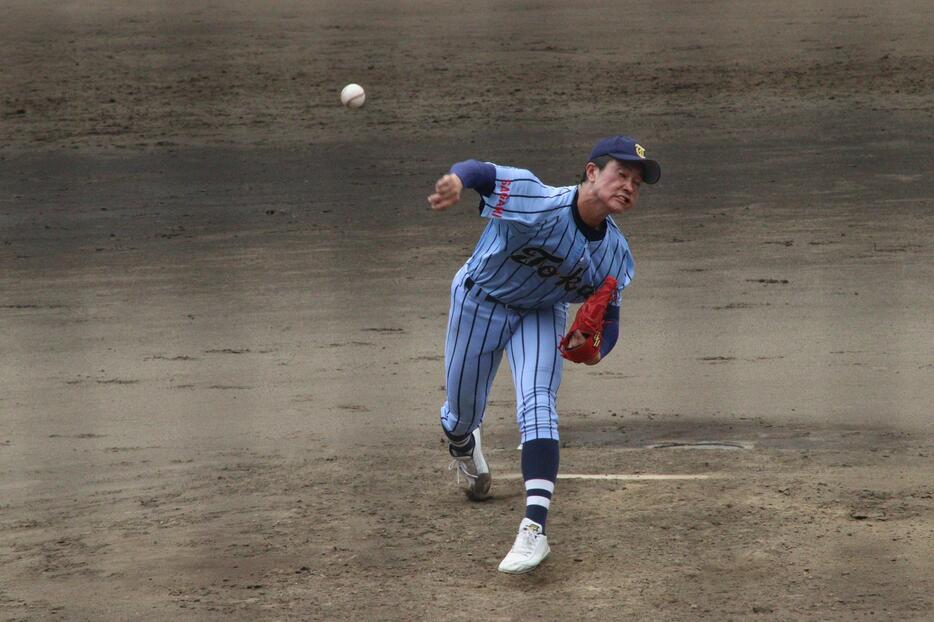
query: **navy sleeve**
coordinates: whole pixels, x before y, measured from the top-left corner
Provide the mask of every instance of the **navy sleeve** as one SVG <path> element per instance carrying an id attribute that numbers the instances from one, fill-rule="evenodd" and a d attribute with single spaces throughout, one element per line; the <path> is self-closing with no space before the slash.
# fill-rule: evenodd
<path id="1" fill-rule="evenodd" d="M 619 331 L 619 306 L 609 305 L 604 317 L 605 321 L 600 347 L 601 358 L 605 357 L 613 348 L 617 342 Z"/>
<path id="2" fill-rule="evenodd" d="M 473 189 L 483 196 L 489 196 L 493 191 L 495 186 L 496 170 L 494 165 L 486 162 L 482 162 L 475 160 L 466 160 L 455 164 L 451 167 L 450 172 L 457 175 L 461 180 L 465 186 Z"/>

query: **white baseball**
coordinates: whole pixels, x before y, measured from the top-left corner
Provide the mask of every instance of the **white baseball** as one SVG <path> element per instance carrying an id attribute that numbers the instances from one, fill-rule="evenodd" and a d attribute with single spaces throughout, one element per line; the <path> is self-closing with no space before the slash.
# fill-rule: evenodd
<path id="1" fill-rule="evenodd" d="M 358 108 L 363 106 L 366 97 L 364 89 L 359 84 L 352 83 L 345 86 L 341 92 L 341 101 L 343 105 L 349 108 Z"/>

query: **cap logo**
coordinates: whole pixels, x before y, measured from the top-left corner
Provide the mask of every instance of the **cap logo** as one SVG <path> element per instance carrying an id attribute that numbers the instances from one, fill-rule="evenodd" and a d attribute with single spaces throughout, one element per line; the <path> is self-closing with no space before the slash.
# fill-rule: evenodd
<path id="1" fill-rule="evenodd" d="M 645 150 L 641 145 L 637 144 L 635 144 L 635 150 L 638 157 L 645 159 Z"/>

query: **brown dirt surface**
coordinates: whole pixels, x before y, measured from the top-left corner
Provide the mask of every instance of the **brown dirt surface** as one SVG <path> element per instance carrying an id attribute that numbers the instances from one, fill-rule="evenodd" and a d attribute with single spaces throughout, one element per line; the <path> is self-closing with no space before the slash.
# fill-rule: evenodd
<path id="1" fill-rule="evenodd" d="M 921 1 L 586 3 L 328 2 L 63 2 L 6 1 L 0 28 L 0 484 L 0 620 L 929 620 L 934 618 L 934 384 L 934 218 L 930 146 L 934 133 L 932 15 Z M 494 499 L 471 504 L 455 485 L 438 423 L 449 283 L 484 227 L 470 198 L 443 215 L 428 211 L 425 196 L 451 163 L 470 156 L 530 168 L 549 184 L 573 184 L 595 139 L 616 132 L 632 132 L 663 165 L 662 182 L 645 190 L 637 210 L 618 219 L 633 249 L 638 274 L 623 303 L 621 341 L 600 366 L 567 366 L 561 393 L 562 473 L 644 477 L 559 480 L 548 526 L 552 555 L 536 572 L 516 578 L 496 572 L 523 512 L 511 378 L 501 369 L 486 416 L 484 437 L 494 475 Z M 367 104 L 357 111 L 339 107 L 339 89 L 351 81 L 367 88 Z M 657 474 L 705 478 L 655 480 Z"/>

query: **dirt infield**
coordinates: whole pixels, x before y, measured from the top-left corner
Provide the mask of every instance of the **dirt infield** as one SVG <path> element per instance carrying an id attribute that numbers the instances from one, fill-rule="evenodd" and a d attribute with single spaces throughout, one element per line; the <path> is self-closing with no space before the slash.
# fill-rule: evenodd
<path id="1" fill-rule="evenodd" d="M 930 146 L 934 133 L 932 21 L 924 2 L 666 2 L 565 8 L 564 3 L 363 2 L 160 4 L 133 2 L 6 2 L 0 38 L 0 410 L 0 620 L 928 620 L 934 618 L 934 388 L 934 217 Z M 450 281 L 484 227 L 471 198 L 445 214 L 430 213 L 425 202 L 435 178 L 456 160 L 474 157 L 531 168 L 549 184 L 572 184 L 596 138 L 623 131 L 635 134 L 664 167 L 661 183 L 644 191 L 638 210 L 617 220 L 631 244 L 638 272 L 623 304 L 620 342 L 598 367 L 567 367 L 560 397 L 563 474 L 582 476 L 559 480 L 548 525 L 552 556 L 532 574 L 516 578 L 496 572 L 524 508 L 511 378 L 501 369 L 484 424 L 495 489 L 490 502 L 470 504 L 454 484 L 437 418 L 443 395 L 442 346 Z M 350 81 L 367 87 L 367 106 L 353 112 L 339 107 L 339 89 Z"/>

